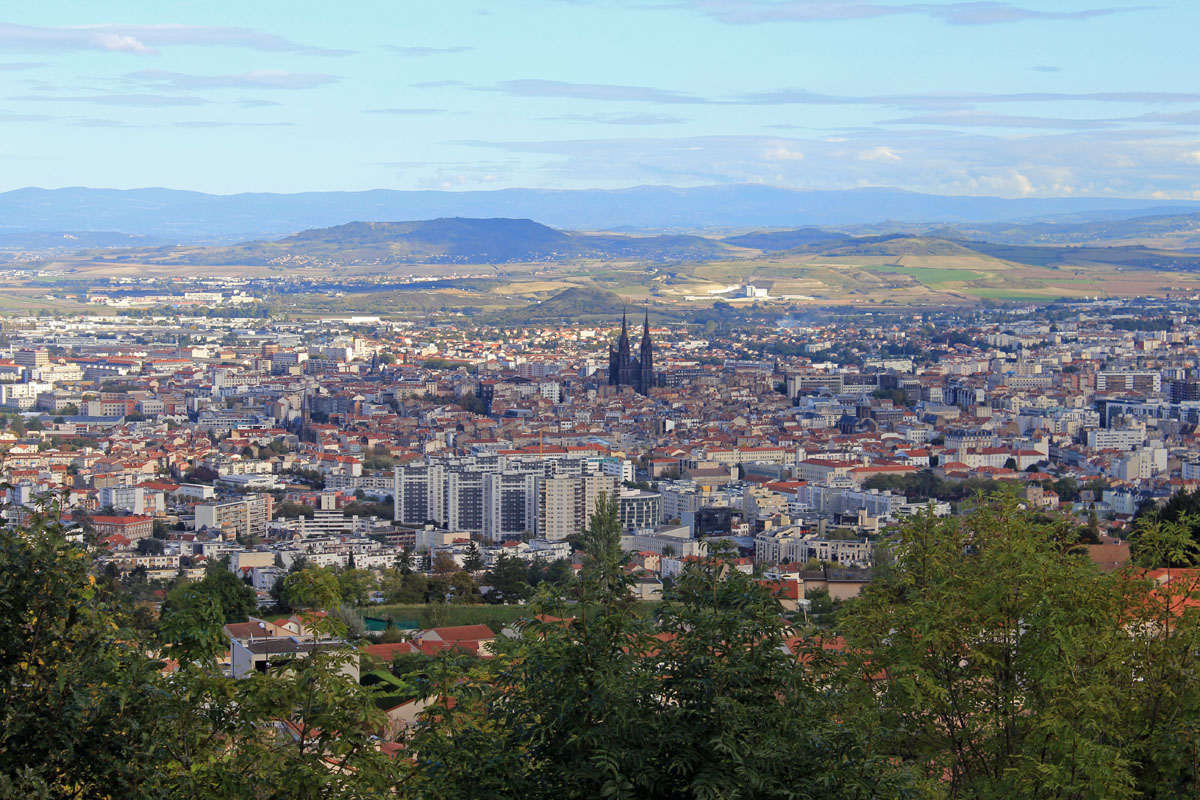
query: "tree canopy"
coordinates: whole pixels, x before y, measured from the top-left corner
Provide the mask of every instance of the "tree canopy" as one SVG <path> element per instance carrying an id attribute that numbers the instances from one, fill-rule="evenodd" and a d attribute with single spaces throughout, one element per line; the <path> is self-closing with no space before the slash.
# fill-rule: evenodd
<path id="1" fill-rule="evenodd" d="M 304 617 L 325 645 L 237 681 L 220 670 L 236 577 L 221 567 L 170 595 L 155 635 L 135 625 L 128 594 L 97 571 L 85 547 L 68 542 L 56 519 L 38 516 L 0 535 L 0 797 L 65 798 L 477 798 L 1011 798 L 1189 798 L 1199 790 L 1196 753 L 1200 750 L 1199 622 L 1195 572 L 1185 568 L 1197 563 L 1190 519 L 1146 518 L 1139 527 L 1138 565 L 1106 574 L 1091 562 L 1068 521 L 1036 516 L 1007 496 L 976 502 L 963 518 L 913 517 L 883 543 L 875 580 L 860 597 L 841 601 L 819 629 L 786 616 L 771 584 L 736 568 L 725 550 L 687 564 L 654 614 L 636 613 L 614 499 L 605 497 L 579 539 L 586 555 L 579 580 L 540 583 L 512 637 L 497 636 L 490 659 L 451 650 L 403 678 L 364 687 L 347 667 L 360 656 L 343 642 L 357 572 L 297 566 L 281 589 L 301 615 L 314 608 L 331 613 Z M 396 685 L 419 695 L 424 711 L 396 754 L 380 746 L 390 730 L 380 704 L 392 702 Z M 443 591 L 464 572 L 435 576 L 389 572 L 384 595 Z"/>

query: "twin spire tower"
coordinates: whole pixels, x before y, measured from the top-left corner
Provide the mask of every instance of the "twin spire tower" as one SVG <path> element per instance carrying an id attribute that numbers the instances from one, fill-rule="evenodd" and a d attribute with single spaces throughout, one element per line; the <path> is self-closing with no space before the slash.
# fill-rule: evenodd
<path id="1" fill-rule="evenodd" d="M 621 332 L 616 348 L 609 346 L 609 359 L 608 384 L 616 386 L 631 386 L 636 392 L 649 396 L 651 387 L 655 385 L 653 361 L 653 347 L 649 331 L 648 310 L 644 322 L 643 334 L 638 358 L 632 355 L 625 313 L 623 311 Z"/>

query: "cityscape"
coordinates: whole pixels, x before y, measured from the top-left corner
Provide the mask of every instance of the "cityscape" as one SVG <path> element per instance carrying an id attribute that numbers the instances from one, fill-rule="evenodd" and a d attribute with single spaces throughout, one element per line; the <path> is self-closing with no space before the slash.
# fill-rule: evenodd
<path id="1" fill-rule="evenodd" d="M 1200 105 L 1184 59 L 1200 8 L 955 2 L 848 4 L 755 0 L 646 6 L 616 0 L 483 9 L 465 2 L 403 14 L 379 4 L 285 23 L 284 7 L 134 8 L 126 24 L 119 4 L 23 11 L 0 25 L 11 82 L 0 206 L 0 798 L 905 798 L 1190 798 L 1200 793 Z M 1147 35 L 1107 61 L 1089 43 Z M 841 50 L 844 35 L 874 48 L 861 65 Z M 604 37 L 629 65 L 591 60 Z M 811 90 L 779 77 L 808 70 Z M 898 58 L 897 35 L 922 49 Z"/>

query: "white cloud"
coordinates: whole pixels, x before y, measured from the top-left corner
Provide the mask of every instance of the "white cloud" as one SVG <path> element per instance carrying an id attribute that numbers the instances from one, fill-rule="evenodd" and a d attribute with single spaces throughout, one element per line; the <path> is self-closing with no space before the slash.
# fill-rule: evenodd
<path id="1" fill-rule="evenodd" d="M 978 188 L 990 193 L 995 193 L 1008 196 L 1016 195 L 1021 196 L 1027 196 L 1033 194 L 1037 191 L 1031 180 L 1026 175 L 1013 170 L 1002 174 L 981 175 L 973 179 L 972 183 Z"/>
<path id="2" fill-rule="evenodd" d="M 802 152 L 790 149 L 784 146 L 779 146 L 767 150 L 766 155 L 767 158 L 773 160 L 796 161 L 803 160 L 805 156 Z"/>
<path id="3" fill-rule="evenodd" d="M 893 150 L 889 147 L 880 145 L 870 150 L 859 153 L 858 158 L 865 161 L 901 162 L 903 159 Z"/>

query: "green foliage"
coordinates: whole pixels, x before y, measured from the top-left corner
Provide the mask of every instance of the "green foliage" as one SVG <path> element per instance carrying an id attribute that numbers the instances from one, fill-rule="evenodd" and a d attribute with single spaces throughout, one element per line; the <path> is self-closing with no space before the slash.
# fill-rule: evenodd
<path id="1" fill-rule="evenodd" d="M 338 593 L 343 603 L 353 606 L 361 606 L 367 603 L 370 592 L 375 590 L 376 584 L 374 576 L 366 570 L 352 569 L 346 569 L 337 574 Z"/>
<path id="2" fill-rule="evenodd" d="M 174 590 L 163 605 L 159 632 L 165 654 L 181 663 L 197 662 L 212 664 L 228 644 L 221 627 L 226 623 L 225 613 L 215 592 L 203 591 L 200 584 L 184 584 Z"/>
<path id="3" fill-rule="evenodd" d="M 1003 483 L 983 478 L 973 478 L 963 481 L 950 481 L 943 479 L 929 468 L 915 473 L 900 475 L 879 475 L 868 479 L 863 483 L 864 488 L 892 491 L 903 495 L 911 501 L 924 501 L 929 500 L 948 501 L 957 503 L 982 493 L 989 494 L 999 491 L 1007 491 L 1014 488 Z"/>
<path id="4" fill-rule="evenodd" d="M 424 602 L 428 588 L 428 581 L 425 575 L 413 572 L 405 574 L 396 570 L 386 571 L 381 581 L 380 588 L 386 603 L 399 604 Z"/>
<path id="5" fill-rule="evenodd" d="M 320 610 L 327 610 L 339 606 L 343 601 L 340 582 L 337 575 L 331 570 L 321 567 L 307 566 L 288 574 L 282 579 L 284 596 L 288 599 L 290 606 L 294 608 L 310 608 Z"/>
<path id="6" fill-rule="evenodd" d="M 388 798 L 834 798 L 1186 798 L 1197 796 L 1200 741 L 1200 684 L 1195 675 L 1200 632 L 1193 572 L 1156 573 L 1157 585 L 1133 572 L 1102 574 L 1079 549 L 1071 523 L 1034 516 L 1007 496 L 978 501 L 962 519 L 912 518 L 889 542 L 872 587 L 838 606 L 837 638 L 797 640 L 767 587 L 732 567 L 723 551 L 687 567 L 652 617 L 632 602 L 614 501 L 605 497 L 581 539 L 587 555 L 579 582 L 542 582 L 531 607 L 431 605 L 383 611 L 429 624 L 507 623 L 519 629 L 516 639 L 498 638 L 495 657 L 410 657 L 368 675 L 362 687 L 345 669 L 358 654 L 330 639 L 347 634 L 359 612 L 342 607 L 341 573 L 299 565 L 282 583 L 295 603 L 332 612 L 307 622 L 327 644 L 235 681 L 216 666 L 226 644 L 220 572 L 173 590 L 154 640 L 136 627 L 118 582 L 93 577 L 87 551 L 67 543 L 57 522 L 37 515 L 20 531 L 0 530 L 0 796 L 43 798 L 321 798 L 365 800 Z M 1145 518 L 1138 525 L 1138 557 L 1142 565 L 1196 564 L 1192 517 Z M 384 708 L 418 692 L 431 704 L 400 759 L 380 752 Z M 457 571 L 427 583 L 450 586 L 468 573 Z M 412 575 L 386 574 L 403 591 Z M 159 652 L 179 668 L 165 676 Z"/>
<path id="7" fill-rule="evenodd" d="M 1177 752 L 1197 745 L 1194 727 L 1186 744 L 1171 742 L 1176 755 L 1163 754 L 1160 738 L 1178 736 L 1182 719 L 1194 726 L 1197 691 L 1178 651 L 1195 644 L 1194 624 L 1187 636 L 1161 637 L 1162 617 L 1146 600 L 1147 585 L 1124 574 L 1103 574 L 1077 547 L 1070 521 L 1043 522 L 1009 498 L 978 504 L 966 518 L 938 520 L 922 515 L 906 523 L 892 543 L 893 563 L 859 600 L 844 605 L 838 629 L 848 642 L 841 674 L 828 680 L 849 690 L 847 713 L 857 717 L 879 715 L 884 751 L 922 771 L 928 794 L 976 798 L 1040 797 L 1115 798 L 1138 796 L 1139 787 L 1161 789 L 1164 776 L 1174 785 L 1196 791 L 1195 770 Z M 1161 705 L 1167 694 L 1189 711 L 1182 715 Z"/>
<path id="8" fill-rule="evenodd" d="M 203 580 L 193 584 L 184 584 L 171 591 L 164 602 L 164 618 L 174 606 L 186 607 L 192 606 L 197 602 L 196 595 L 211 597 L 215 602 L 225 623 L 245 622 L 257 608 L 257 603 L 255 591 L 245 584 L 222 563 L 215 563 L 208 566 Z"/>
<path id="9" fill-rule="evenodd" d="M 501 553 L 496 559 L 492 567 L 485 576 L 485 584 L 492 587 L 486 596 L 488 602 L 507 604 L 519 602 L 528 599 L 532 591 L 527 581 L 528 575 L 528 568 L 522 560 L 506 553 Z"/>
<path id="10" fill-rule="evenodd" d="M 882 399 L 890 399 L 895 407 L 905 407 L 909 405 L 907 395 L 904 390 L 898 388 L 889 390 L 885 389 L 878 389 L 873 392 L 871 396 Z"/>
<path id="11" fill-rule="evenodd" d="M 1172 495 L 1161 508 L 1149 511 L 1149 517 L 1155 519 L 1161 523 L 1170 524 L 1186 521 L 1186 526 L 1195 544 L 1200 546 L 1200 490 L 1191 491 L 1181 490 Z M 1176 561 L 1163 561 L 1149 566 L 1181 565 L 1186 562 Z M 1134 544 L 1136 549 L 1140 549 L 1140 539 L 1135 538 Z"/>
<path id="12" fill-rule="evenodd" d="M 784 646 L 785 632 L 779 607 L 768 590 L 718 557 L 689 569 L 660 613 L 657 631 L 652 621 L 632 613 L 614 501 L 604 498 L 583 537 L 588 553 L 576 603 L 567 606 L 557 594 L 544 589 L 534 605 L 547 616 L 522 624 L 520 638 L 504 644 L 499 657 L 486 665 L 442 659 L 431 662 L 424 685 L 441 724 L 422 729 L 415 738 L 418 777 L 431 798 L 460 798 L 491 794 L 521 798 L 828 797 L 899 797 L 905 776 L 871 754 L 864 757 L 865 741 L 853 727 L 838 723 L 833 709 Z"/>
<path id="13" fill-rule="evenodd" d="M 810 623 L 820 628 L 830 628 L 836 623 L 837 606 L 832 599 L 828 589 L 820 588 L 807 591 L 804 598 L 809 601 L 810 605 L 807 612 L 808 618 Z"/>
<path id="14" fill-rule="evenodd" d="M 22 531 L 0 530 L 0 797 L 140 797 L 141 786 L 154 783 L 156 766 L 162 755 L 162 734 L 153 700 L 144 690 L 157 680 L 157 666 L 138 645 L 128 612 L 119 598 L 89 575 L 91 561 L 86 552 L 66 542 L 58 522 L 38 515 Z"/>
<path id="15" fill-rule="evenodd" d="M 369 517 L 373 516 L 388 520 L 392 519 L 394 512 L 394 505 L 389 502 L 371 502 L 356 500 L 343 507 L 343 514 L 348 517 L 350 516 Z"/>
<path id="16" fill-rule="evenodd" d="M 136 552 L 140 555 L 161 555 L 164 551 L 164 546 L 162 540 L 158 538 L 147 537 L 138 540 L 136 546 Z"/>
<path id="17" fill-rule="evenodd" d="M 476 396 L 473 391 L 467 391 L 458 399 L 458 405 L 463 409 L 469 412 L 479 415 L 485 415 L 487 412 L 487 406 L 485 402 Z"/>
<path id="18" fill-rule="evenodd" d="M 274 518 L 279 519 L 294 519 L 302 517 L 309 519 L 315 518 L 315 509 L 310 506 L 287 500 L 285 500 L 274 506 Z"/>
<path id="19" fill-rule="evenodd" d="M 474 572 L 480 570 L 484 567 L 484 560 L 477 543 L 472 540 L 467 547 L 464 559 L 463 568 L 469 572 Z"/>
<path id="20" fill-rule="evenodd" d="M 576 577 L 569 560 L 565 558 L 547 562 L 543 559 L 535 559 L 529 566 L 529 572 L 528 583 L 535 588 L 544 582 L 557 587 L 565 587 L 575 581 Z"/>

